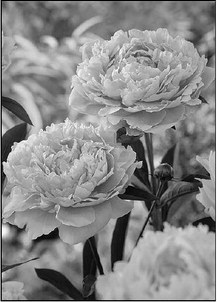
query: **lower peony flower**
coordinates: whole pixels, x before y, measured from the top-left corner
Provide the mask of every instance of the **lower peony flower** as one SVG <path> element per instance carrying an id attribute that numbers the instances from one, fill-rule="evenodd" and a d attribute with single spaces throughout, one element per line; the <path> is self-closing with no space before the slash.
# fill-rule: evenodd
<path id="1" fill-rule="evenodd" d="M 3 207 L 3 220 L 22 228 L 26 225 L 30 238 L 34 239 L 44 234 L 48 234 L 58 227 L 60 237 L 65 243 L 74 244 L 84 241 L 95 234 L 106 225 L 111 218 L 117 218 L 124 215 L 133 209 L 132 202 L 122 200 L 118 197 L 118 193 L 123 193 L 128 184 L 135 169 L 141 165 L 136 160 L 136 154 L 131 147 L 125 148 L 119 144 L 115 144 L 115 133 L 111 131 L 73 123 L 68 119 L 63 123 L 53 124 L 44 131 L 31 135 L 27 140 L 14 144 L 6 162 L 2 163 L 8 180 L 8 188 L 12 188 L 10 196 L 6 198 Z"/>
<path id="2" fill-rule="evenodd" d="M 215 74 L 214 69 L 206 66 L 207 60 L 204 56 L 200 56 L 192 43 L 179 36 L 173 38 L 166 29 L 159 28 L 155 31 L 144 31 L 133 29 L 126 32 L 119 30 L 108 40 L 99 40 L 86 43 L 82 47 L 82 62 L 77 69 L 77 73 L 72 79 L 72 90 L 69 102 L 73 110 L 106 118 L 108 122 L 118 128 L 126 127 L 131 135 L 142 131 L 154 133 L 168 129 L 190 114 L 195 112 L 201 103 L 199 97 L 202 89 L 207 88 L 214 79 Z"/>
<path id="3" fill-rule="evenodd" d="M 215 234 L 211 232 L 204 226 L 200 225 L 197 227 L 189 226 L 184 229 L 173 227 L 166 223 L 164 232 L 160 232 L 146 231 L 143 238 L 139 242 L 133 253 L 132 257 L 128 263 L 124 261 L 116 262 L 114 271 L 103 276 L 99 276 L 96 283 L 96 289 L 98 294 L 98 298 L 104 300 L 201 300 L 214 300 L 215 296 Z"/>
<path id="4" fill-rule="evenodd" d="M 199 163 L 209 172 L 211 180 L 201 179 L 199 180 L 202 182 L 203 186 L 204 187 L 200 188 L 200 192 L 197 196 L 197 199 L 203 204 L 205 208 L 205 212 L 215 220 L 215 215 L 216 191 L 215 170 L 215 152 L 211 151 L 208 159 L 197 156 L 196 158 Z"/>
<path id="5" fill-rule="evenodd" d="M 14 47 L 14 43 L 13 39 L 4 36 L 2 30 L 2 71 L 5 71 L 10 64 L 11 60 L 10 59 L 10 55 Z"/>
<path id="6" fill-rule="evenodd" d="M 3 301 L 8 300 L 16 300 L 14 301 L 21 300 L 27 300 L 25 296 L 23 294 L 24 290 L 23 289 L 23 283 L 15 281 L 7 281 L 2 283 L 2 299 Z"/>

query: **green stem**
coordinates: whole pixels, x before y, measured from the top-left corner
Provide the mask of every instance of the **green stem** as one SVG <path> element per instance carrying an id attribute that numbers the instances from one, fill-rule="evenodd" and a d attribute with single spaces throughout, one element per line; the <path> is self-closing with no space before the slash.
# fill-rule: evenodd
<path id="1" fill-rule="evenodd" d="M 100 275 L 104 275 L 103 267 L 102 266 L 99 255 L 97 251 L 95 240 L 95 239 L 96 238 L 92 237 L 88 239 L 88 242 L 90 246 L 91 250 L 93 254 L 94 259 L 100 274 Z"/>
<path id="2" fill-rule="evenodd" d="M 159 198 L 156 201 L 156 205 L 153 212 L 153 223 L 156 231 L 162 231 L 163 229 L 162 211 L 162 208 L 160 206 L 160 198 L 162 194 L 163 189 L 166 181 L 161 181 L 157 191 L 156 196 Z"/>
<path id="3" fill-rule="evenodd" d="M 149 164 L 151 177 L 152 187 L 153 193 L 156 194 L 156 181 L 154 177 L 154 168 L 153 153 L 153 149 L 152 134 L 146 133 L 144 133 L 145 139 L 147 150 Z"/>

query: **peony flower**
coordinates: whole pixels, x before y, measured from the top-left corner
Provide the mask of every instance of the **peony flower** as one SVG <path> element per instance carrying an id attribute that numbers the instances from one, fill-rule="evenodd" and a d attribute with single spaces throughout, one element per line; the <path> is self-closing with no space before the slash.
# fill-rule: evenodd
<path id="1" fill-rule="evenodd" d="M 204 166 L 205 169 L 209 172 L 210 176 L 211 180 L 201 179 L 199 180 L 202 182 L 203 186 L 204 187 L 200 188 L 200 192 L 197 196 L 197 199 L 203 204 L 205 208 L 205 212 L 215 220 L 215 202 L 216 198 L 215 191 L 215 152 L 211 151 L 209 157 L 209 159 L 207 159 L 197 156 L 196 159 L 200 164 Z"/>
<path id="2" fill-rule="evenodd" d="M 74 244 L 84 241 L 95 234 L 106 225 L 111 218 L 115 219 L 131 211 L 133 207 L 132 203 L 119 199 L 118 194 L 124 192 L 134 171 L 141 164 L 135 162 L 136 154 L 131 147 L 125 148 L 119 144 L 115 144 L 115 133 L 111 131 L 73 123 L 68 119 L 63 123 L 53 124 L 44 131 L 32 135 L 25 141 L 14 144 L 6 162 L 3 163 L 5 173 L 8 179 L 8 185 L 11 189 L 11 193 L 3 206 L 3 213 L 4 221 L 16 225 L 21 228 L 26 225 L 30 238 L 34 239 L 44 234 L 48 234 L 58 227 L 60 237 L 65 243 Z"/>
<path id="3" fill-rule="evenodd" d="M 175 38 L 171 37 L 166 29 L 161 28 L 156 31 L 142 31 L 134 29 L 127 32 L 119 31 L 114 34 L 109 41 L 101 40 L 85 43 L 81 49 L 83 62 L 77 67 L 77 73 L 72 79 L 72 90 L 69 103 L 73 109 L 83 113 L 106 117 L 108 122 L 118 128 L 127 127 L 130 134 L 136 134 L 141 131 L 154 133 L 168 129 L 197 109 L 201 102 L 199 98 L 202 88 L 208 87 L 214 78 L 214 69 L 206 66 L 207 61 L 204 56 L 200 57 L 193 44 L 179 36 Z"/>
<path id="4" fill-rule="evenodd" d="M 200 225 L 197 227 L 189 226 L 184 229 L 178 228 L 165 224 L 164 232 L 146 231 L 143 238 L 139 242 L 133 253 L 129 262 L 122 261 L 116 262 L 114 271 L 103 276 L 99 276 L 96 283 L 96 288 L 99 298 L 103 300 L 202 300 L 214 299 L 215 295 L 215 234 L 208 231 L 207 227 Z"/>
<path id="5" fill-rule="evenodd" d="M 25 296 L 23 294 L 23 288 L 24 284 L 20 282 L 14 281 L 7 281 L 2 283 L 2 300 L 16 300 L 14 301 L 21 300 L 27 300 Z"/>
<path id="6" fill-rule="evenodd" d="M 14 43 L 13 39 L 4 36 L 2 30 L 2 71 L 5 71 L 10 64 L 11 60 L 10 59 L 10 55 L 14 47 Z"/>

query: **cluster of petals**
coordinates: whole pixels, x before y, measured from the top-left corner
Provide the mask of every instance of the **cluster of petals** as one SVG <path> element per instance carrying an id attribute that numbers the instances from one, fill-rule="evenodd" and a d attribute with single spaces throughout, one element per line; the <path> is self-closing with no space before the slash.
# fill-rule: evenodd
<path id="1" fill-rule="evenodd" d="M 203 204 L 205 208 L 205 212 L 215 220 L 215 211 L 216 195 L 216 191 L 215 170 L 215 159 L 216 155 L 214 151 L 211 151 L 208 160 L 207 158 L 203 158 L 199 156 L 196 157 L 197 161 L 205 168 L 210 175 L 210 180 L 204 179 L 200 179 L 201 183 L 202 182 L 203 186 L 204 187 L 200 188 L 200 192 L 197 196 L 197 199 Z"/>
<path id="2" fill-rule="evenodd" d="M 200 225 L 197 227 L 189 226 L 184 229 L 174 227 L 166 224 L 163 232 L 146 231 L 143 238 L 139 242 L 133 253 L 129 262 L 123 261 L 116 262 L 114 271 L 103 276 L 99 276 L 96 285 L 99 299 L 106 300 L 203 300 L 214 300 L 215 294 L 215 234 L 208 231 L 207 227 Z"/>
<path id="3" fill-rule="evenodd" d="M 115 142 L 116 137 L 114 131 L 100 127 L 96 128 L 72 122 L 67 118 L 64 123 L 54 124 L 36 134 L 31 135 L 27 140 L 14 144 L 6 162 L 3 163 L 5 173 L 8 181 L 7 186 L 11 191 L 10 195 L 4 200 L 3 209 L 3 215 L 4 221 L 16 225 L 21 228 L 26 226 L 30 239 L 34 239 L 44 234 L 48 234 L 58 227 L 60 237 L 65 243 L 74 244 L 84 241 L 94 235 L 107 224 L 111 217 L 115 219 L 131 211 L 133 207 L 132 202 L 120 199 L 118 195 L 124 192 L 135 169 L 141 165 L 136 160 L 136 154 L 131 147 L 125 148 Z"/>
<path id="4" fill-rule="evenodd" d="M 77 69 L 77 73 L 72 79 L 72 90 L 69 103 L 73 110 L 106 118 L 108 123 L 118 128 L 125 126 L 130 134 L 137 134 L 141 131 L 155 133 L 166 130 L 196 111 L 201 103 L 199 98 L 201 90 L 208 87 L 214 79 L 214 69 L 206 66 L 207 60 L 204 56 L 200 56 L 192 43 L 179 36 L 173 38 L 166 29 L 159 28 L 155 31 L 144 31 L 133 29 L 126 32 L 119 30 L 108 40 L 100 40 L 88 42 L 82 46 L 82 60 Z"/>

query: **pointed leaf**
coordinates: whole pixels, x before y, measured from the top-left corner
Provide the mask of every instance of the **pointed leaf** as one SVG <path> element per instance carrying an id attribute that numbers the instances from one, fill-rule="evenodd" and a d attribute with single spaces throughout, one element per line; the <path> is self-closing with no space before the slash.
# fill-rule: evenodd
<path id="1" fill-rule="evenodd" d="M 34 258 L 33 258 L 29 260 L 15 264 L 10 265 L 2 264 L 2 272 L 4 272 L 13 268 L 29 262 L 32 261 L 39 259 L 40 258 L 36 257 Z"/>
<path id="2" fill-rule="evenodd" d="M 39 278 L 48 282 L 61 291 L 69 296 L 75 300 L 84 300 L 83 297 L 83 296 L 80 292 L 64 275 L 57 271 L 50 269 L 39 269 L 35 268 L 36 273 Z"/>
<path id="3" fill-rule="evenodd" d="M 176 144 L 173 146 L 166 152 L 161 161 L 161 163 L 166 163 L 170 165 L 172 167 L 173 167 L 174 159 L 174 155 L 176 147 Z"/>
<path id="4" fill-rule="evenodd" d="M 2 106 L 13 113 L 22 120 L 27 123 L 31 125 L 33 125 L 29 117 L 29 116 L 24 108 L 16 101 L 10 98 L 6 97 L 2 97 Z"/>
<path id="5" fill-rule="evenodd" d="M 193 183 L 181 181 L 180 182 L 176 182 L 171 185 L 164 193 L 161 197 L 160 199 L 160 203 L 162 206 L 166 204 L 170 205 L 173 202 L 178 198 L 182 196 L 191 193 L 200 191 L 199 190 L 198 185 L 197 183 Z"/>
<path id="6" fill-rule="evenodd" d="M 126 234 L 129 221 L 130 213 L 129 213 L 125 215 L 124 216 L 117 219 L 115 227 L 113 232 L 111 246 L 111 266 L 113 270 L 113 267 L 115 262 L 123 259 L 123 257 L 125 241 Z"/>
<path id="7" fill-rule="evenodd" d="M 22 123 L 22 124 L 17 125 L 10 129 L 3 135 L 2 140 L 2 162 L 6 161 L 9 153 L 11 152 L 11 147 L 13 146 L 14 142 L 19 142 L 25 139 L 25 138 L 27 134 L 27 125 L 26 123 Z M 2 183 L 4 182 L 5 176 L 5 175 L 2 167 Z"/>
<path id="8" fill-rule="evenodd" d="M 151 204 L 152 201 L 156 199 L 156 196 L 150 192 L 149 191 L 141 190 L 141 189 L 130 186 L 128 186 L 124 193 L 125 194 L 121 194 L 117 195 L 122 199 L 133 200 L 140 200 L 144 201 L 149 204 Z"/>
<path id="9" fill-rule="evenodd" d="M 202 187 L 202 186 L 201 182 L 196 178 L 203 179 L 210 179 L 210 176 L 207 172 L 207 175 L 203 174 L 199 174 L 195 173 L 197 174 L 191 174 L 187 175 L 182 178 L 182 181 L 191 182 L 197 182 L 198 184 L 198 186 Z"/>

